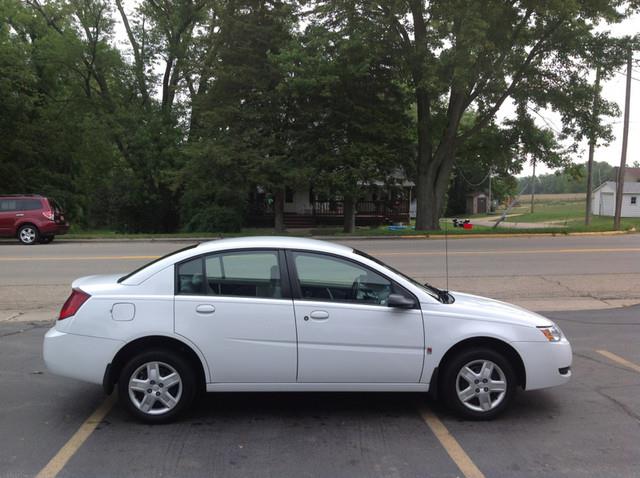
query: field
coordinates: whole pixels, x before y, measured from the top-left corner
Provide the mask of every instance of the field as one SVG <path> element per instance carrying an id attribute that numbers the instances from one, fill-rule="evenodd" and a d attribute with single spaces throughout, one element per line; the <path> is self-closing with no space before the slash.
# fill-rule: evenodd
<path id="1" fill-rule="evenodd" d="M 530 194 L 519 197 L 519 204 L 511 209 L 509 217 L 504 221 L 512 223 L 542 223 L 559 227 L 564 227 L 570 230 L 590 230 L 599 231 L 612 229 L 613 223 L 613 217 L 605 216 L 593 216 L 590 227 L 584 226 L 585 208 L 585 194 L 549 194 L 549 195 L 535 195 L 534 212 L 530 213 Z M 622 229 L 640 229 L 640 218 L 622 218 Z"/>

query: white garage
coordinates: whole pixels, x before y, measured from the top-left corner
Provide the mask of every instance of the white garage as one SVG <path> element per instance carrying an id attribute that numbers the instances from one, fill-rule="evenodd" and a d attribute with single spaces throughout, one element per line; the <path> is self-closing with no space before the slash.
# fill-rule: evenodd
<path id="1" fill-rule="evenodd" d="M 592 213 L 595 215 L 608 216 L 614 216 L 615 212 L 616 181 L 606 181 L 593 191 L 592 202 Z M 623 196 L 621 214 L 622 217 L 640 217 L 640 182 L 625 182 L 623 186 Z"/>

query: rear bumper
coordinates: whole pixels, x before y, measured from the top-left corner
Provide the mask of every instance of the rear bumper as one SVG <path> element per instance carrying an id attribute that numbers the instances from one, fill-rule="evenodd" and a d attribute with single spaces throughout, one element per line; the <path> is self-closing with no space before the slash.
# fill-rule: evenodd
<path id="1" fill-rule="evenodd" d="M 564 338 L 559 342 L 555 343 L 545 342 L 516 342 L 512 344 L 517 348 L 524 363 L 526 375 L 526 390 L 532 390 L 557 386 L 567 383 L 571 377 L 572 351 L 570 343 Z"/>
<path id="2" fill-rule="evenodd" d="M 70 226 L 68 222 L 63 223 L 47 222 L 39 226 L 39 232 L 44 235 L 62 235 L 67 233 Z"/>
<path id="3" fill-rule="evenodd" d="M 43 354 L 45 363 L 49 371 L 55 374 L 102 385 L 106 368 L 120 348 L 125 344 L 121 341 L 109 339 L 71 334 L 58 331 L 53 327 L 45 335 L 43 346 Z"/>

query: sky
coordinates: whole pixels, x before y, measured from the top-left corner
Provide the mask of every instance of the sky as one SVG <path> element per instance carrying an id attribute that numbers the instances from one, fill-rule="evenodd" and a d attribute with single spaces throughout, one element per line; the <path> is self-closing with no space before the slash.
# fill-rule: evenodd
<path id="1" fill-rule="evenodd" d="M 603 98 L 617 103 L 622 114 L 616 118 L 609 118 L 608 122 L 612 127 L 615 138 L 609 145 L 598 147 L 595 152 L 594 161 L 604 161 L 616 166 L 620 164 L 622 145 L 622 137 L 625 94 L 625 73 L 624 67 L 609 80 L 602 83 L 602 94 Z M 636 53 L 634 60 L 635 65 L 632 74 L 629 136 L 626 165 L 631 165 L 635 161 L 640 161 L 640 54 Z M 614 36 L 635 35 L 640 34 L 640 13 L 628 18 L 620 24 L 599 28 L 599 30 L 610 30 Z M 539 117 L 535 120 L 542 126 L 549 126 L 556 130 L 561 130 L 562 125 L 560 117 L 552 111 L 541 111 L 540 115 L 545 119 Z M 116 28 L 116 41 L 119 47 L 127 49 L 129 47 L 125 31 L 121 23 L 117 21 Z M 578 152 L 572 156 L 573 163 L 583 163 L 587 161 L 588 145 L 586 141 L 581 144 Z M 498 120 L 514 115 L 515 109 L 511 103 L 506 102 L 498 113 Z M 125 9 L 131 13 L 140 0 L 124 0 Z M 554 171 L 539 163 L 536 168 L 536 174 L 546 174 Z M 530 176 L 532 172 L 531 165 L 527 164 L 520 175 Z M 120 19 L 116 11 L 116 19 Z"/>

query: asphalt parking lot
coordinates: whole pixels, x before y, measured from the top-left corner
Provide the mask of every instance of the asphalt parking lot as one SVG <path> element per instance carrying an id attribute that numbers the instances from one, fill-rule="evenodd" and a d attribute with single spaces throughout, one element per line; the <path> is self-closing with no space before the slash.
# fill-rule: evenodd
<path id="1" fill-rule="evenodd" d="M 441 406 L 418 394 L 315 393 L 275 394 L 209 394 L 179 423 L 161 426 L 140 425 L 115 405 L 76 451 L 74 447 L 75 434 L 97 408 L 104 406 L 105 398 L 100 387 L 52 376 L 45 370 L 40 351 L 42 337 L 50 323 L 0 323 L 0 451 L 0 477 L 28 477 L 52 470 L 45 468 L 52 458 L 65 461 L 57 477 L 300 477 L 452 477 L 461 476 L 516 477 L 558 476 L 567 477 L 640 477 L 640 320 L 640 306 L 622 309 L 547 314 L 559 323 L 574 345 L 574 375 L 570 384 L 560 388 L 519 394 L 511 410 L 494 422 L 462 422 L 449 415 Z M 463 453 L 447 453 L 448 435 L 436 435 L 424 416 L 444 426 Z M 465 468 L 465 454 L 473 466 Z"/>

